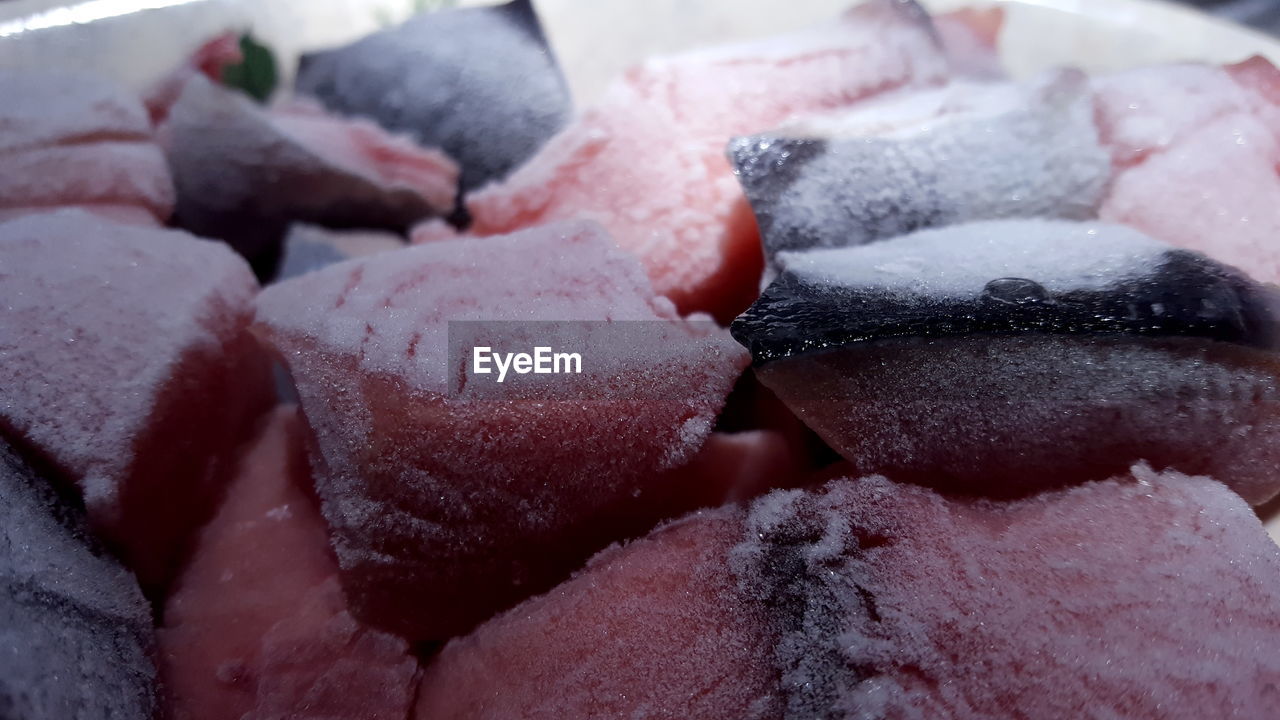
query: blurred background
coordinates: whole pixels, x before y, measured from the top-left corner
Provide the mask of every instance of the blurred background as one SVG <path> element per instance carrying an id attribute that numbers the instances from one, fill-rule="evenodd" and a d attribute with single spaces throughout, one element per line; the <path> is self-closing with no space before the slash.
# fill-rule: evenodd
<path id="1" fill-rule="evenodd" d="M 287 86 L 300 53 L 344 44 L 423 10 L 450 5 L 491 4 L 500 0 L 73 0 L 0 0 L 0 67 L 91 70 L 137 89 L 145 88 L 209 38 L 230 29 L 250 33 L 279 59 L 280 82 Z M 1023 0 L 1003 3 L 990 0 L 919 0 L 932 11 L 943 12 L 962 6 L 1000 4 L 1007 10 L 1000 46 L 1006 69 L 1015 77 L 1024 77 L 1049 67 L 1071 65 L 1097 73 L 1145 64 L 1182 61 L 1235 62 L 1259 53 L 1280 64 L 1280 0 Z M 578 103 L 589 103 L 619 71 L 649 55 L 785 32 L 828 19 L 857 0 L 534 0 Z M 1207 11 L 1211 19 L 1191 8 Z"/>
<path id="2" fill-rule="evenodd" d="M 1275 34 L 1280 34 L 1280 0 L 1188 0 L 1189 4 L 1198 6 L 1205 10 L 1233 20 L 1259 28 Z"/>

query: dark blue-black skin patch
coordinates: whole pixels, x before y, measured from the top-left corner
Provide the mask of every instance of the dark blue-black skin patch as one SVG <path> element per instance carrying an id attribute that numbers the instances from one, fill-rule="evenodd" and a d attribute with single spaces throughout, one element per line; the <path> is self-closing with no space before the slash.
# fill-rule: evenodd
<path id="1" fill-rule="evenodd" d="M 152 720 L 159 711 L 154 662 L 154 631 L 150 609 L 131 575 L 89 536 L 79 502 L 59 494 L 47 479 L 37 474 L 12 447 L 0 439 L 0 645 L 9 650 L 0 654 L 0 717 L 28 720 L 66 720 L 70 718 L 112 718 L 120 720 Z"/>
<path id="2" fill-rule="evenodd" d="M 345 47 L 303 55 L 296 79 L 297 93 L 314 97 L 330 110 L 340 114 L 370 118 L 388 130 L 409 134 L 423 146 L 441 148 L 461 166 L 461 190 L 465 192 L 505 176 L 531 156 L 568 121 L 571 113 L 570 93 L 529 0 L 518 0 L 494 7 L 454 9 L 418 15 L 396 27 L 375 33 Z"/>
<path id="3" fill-rule="evenodd" d="M 1127 335 L 1149 337 L 1193 337 L 1271 350 L 1280 348 L 1277 289 L 1256 283 L 1235 269 L 1188 251 L 1171 249 L 1161 254 L 1148 273 L 1135 277 L 1123 277 L 1105 288 L 1051 292 L 1033 277 L 991 277 L 981 291 L 964 298 L 942 298 L 913 293 L 812 282 L 786 269 L 731 326 L 732 335 L 750 351 L 756 365 L 800 354 L 886 339 L 903 337 L 940 338 L 986 334 Z"/>

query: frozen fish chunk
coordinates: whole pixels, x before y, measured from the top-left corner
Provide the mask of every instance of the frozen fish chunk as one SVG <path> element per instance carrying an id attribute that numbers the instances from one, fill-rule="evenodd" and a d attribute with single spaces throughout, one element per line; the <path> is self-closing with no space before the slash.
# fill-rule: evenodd
<path id="1" fill-rule="evenodd" d="M 173 181 L 140 99 L 106 82 L 89 76 L 23 71 L 0 71 L 0 175 L 0 220 L 46 211 L 58 207 L 80 207 L 117 220 L 155 226 L 167 221 L 175 203 Z"/>
<path id="2" fill-rule="evenodd" d="M 399 26 L 378 32 L 345 47 L 303 55 L 295 84 L 298 93 L 314 97 L 335 113 L 372 119 L 387 130 L 408 134 L 424 146 L 441 148 L 461 165 L 461 188 L 465 191 L 502 178 L 533 154 L 568 121 L 572 107 L 568 88 L 550 50 L 530 0 L 516 0 L 494 7 L 452 9 L 418 15 Z"/>
<path id="3" fill-rule="evenodd" d="M 439 151 L 421 148 L 405 138 L 388 135 L 369 122 L 340 120 L 302 102 L 281 106 L 269 112 L 197 75 L 189 78 L 166 124 L 166 147 L 178 193 L 176 220 L 182 227 L 200 235 L 224 239 L 245 256 L 263 277 L 271 277 L 280 253 L 280 242 L 292 221 L 342 228 L 376 228 L 403 231 L 424 218 L 450 212 L 456 193 L 457 166 Z"/>
<path id="4" fill-rule="evenodd" d="M 257 285 L 245 263 L 225 246 L 175 231 L 119 225 L 80 211 L 65 210 L 0 223 L 0 357 L 0 381 L 5 399 L 0 405 L 0 430 L 50 463 L 64 479 L 79 486 L 92 525 L 137 573 L 148 591 L 161 588 L 183 556 L 189 536 L 209 512 L 221 489 L 227 454 L 241 441 L 245 424 L 272 403 L 269 364 L 248 331 Z"/>
<path id="5" fill-rule="evenodd" d="M 501 234 L 548 222 L 584 218 L 602 223 L 621 248 L 641 259 L 657 292 L 673 300 L 682 313 L 705 311 L 726 322 L 743 310 L 757 294 L 762 263 L 757 230 L 723 151 L 730 138 L 775 127 L 793 115 L 843 107 L 891 89 L 932 85 L 946 79 L 949 67 L 927 17 L 915 2 L 872 0 L 830 22 L 802 31 L 747 43 L 649 59 L 616 81 L 599 104 L 581 115 L 505 181 L 469 194 L 467 201 L 476 235 Z"/>
<path id="6" fill-rule="evenodd" d="M 1139 459 L 1189 472 L 1212 474 L 1253 503 L 1263 503 L 1280 489 L 1275 472 L 1280 424 L 1280 327 L 1276 290 L 1251 281 L 1239 271 L 1190 252 L 1172 248 L 1129 229 L 1111 225 L 1025 220 L 976 223 L 929 231 L 862 247 L 781 254 L 782 274 L 732 329 L 757 360 L 756 375 L 860 473 L 875 472 L 964 492 L 1007 496 L 1114 474 Z"/>
<path id="7" fill-rule="evenodd" d="M 779 130 L 733 140 L 728 151 L 755 214 L 768 260 L 782 251 L 859 245 L 932 227 L 977 220 L 1026 217 L 1085 219 L 1095 217 L 1110 174 L 1110 162 L 1093 122 L 1092 94 L 1086 77 L 1076 70 L 1051 71 L 1026 84 L 954 82 L 943 88 L 904 93 L 839 113 L 794 122 Z"/>
<path id="8" fill-rule="evenodd" d="M 1094 80 L 1099 128 L 1117 166 L 1110 191 L 1100 211 L 1101 218 L 1132 226 L 1174 245 L 1198 251 L 1243 269 L 1260 282 L 1280 283 L 1280 247 L 1273 241 L 1280 231 L 1280 180 L 1276 171 L 1280 158 L 1280 71 L 1265 58 L 1255 57 L 1235 65 L 1220 67 L 1190 64 L 1150 67 L 1099 77 Z"/>
<path id="9" fill-rule="evenodd" d="M 667 300 L 655 296 L 641 267 L 592 223 L 564 223 L 500 237 L 435 242 L 344 262 L 270 287 L 259 298 L 256 329 L 289 368 L 311 433 L 317 488 L 353 611 L 358 618 L 417 640 L 444 639 L 551 585 L 604 545 L 704 503 L 708 488 L 667 473 L 691 461 L 709 436 L 716 415 L 748 358 L 712 323 L 681 320 Z M 602 341 L 586 344 L 578 373 L 488 384 L 467 370 L 471 348 L 452 356 L 449 339 L 466 336 L 458 321 L 503 321 L 532 346 L 547 342 L 538 320 L 597 331 Z"/>
<path id="10" fill-rule="evenodd" d="M 1280 555 L 1246 504 L 1218 482 L 1137 466 L 1121 477 L 1014 501 L 970 500 L 876 477 L 834 480 L 816 489 L 773 492 L 745 509 L 733 506 L 689 516 L 628 545 L 600 553 L 577 577 L 452 641 L 427 665 L 418 694 L 417 718 L 520 720 L 569 717 L 753 718 L 912 717 L 972 720 L 1014 716 L 1038 718 L 1097 716 L 1189 720 L 1220 716 L 1263 717 L 1273 705 L 1280 661 L 1270 649 L 1280 640 Z"/>
<path id="11" fill-rule="evenodd" d="M 876 477 L 832 482 L 817 492 L 778 492 L 755 503 L 732 561 L 745 593 L 774 610 L 769 617 L 777 638 L 768 648 L 781 675 L 782 717 L 924 717 L 957 720 L 1016 716 L 1034 718 L 1097 716 L 1143 718 L 1262 717 L 1273 706 L 1280 661 L 1270 648 L 1280 632 L 1279 553 L 1247 506 L 1222 485 L 1206 478 L 1155 472 L 1140 466 L 1124 477 L 1010 502 L 960 500 Z"/>
<path id="12" fill-rule="evenodd" d="M 309 717 L 337 718 L 400 719 L 409 714 L 418 665 L 404 640 L 363 626 L 350 616 L 337 580 L 337 568 L 315 500 L 310 494 L 310 480 L 304 448 L 304 430 L 296 406 L 285 406 L 273 412 L 243 459 L 215 517 L 200 533 L 198 545 L 173 594 L 165 601 L 164 626 L 159 632 L 161 667 L 171 717 L 187 720 L 268 720 L 291 717 L 305 707 Z"/>
<path id="13" fill-rule="evenodd" d="M 115 718 L 122 720 L 151 720 L 157 712 L 156 673 L 151 657 L 154 641 L 150 609 L 132 575 L 90 538 L 84 524 L 82 509 L 59 497 L 49 479 L 38 476 L 10 446 L 0 439 L 0 705 L 8 717 L 36 720 Z"/>
<path id="14" fill-rule="evenodd" d="M 530 720 L 534 718 L 640 717 L 710 720 L 778 717 L 769 711 L 776 703 L 776 672 L 767 649 L 773 637 L 765 618 L 768 611 L 740 593 L 727 559 L 743 530 L 743 510 L 733 507 L 695 514 L 656 530 L 646 538 L 601 552 L 573 579 L 484 624 L 471 635 L 451 641 L 426 668 L 418 694 L 416 718 L 442 720 Z"/>

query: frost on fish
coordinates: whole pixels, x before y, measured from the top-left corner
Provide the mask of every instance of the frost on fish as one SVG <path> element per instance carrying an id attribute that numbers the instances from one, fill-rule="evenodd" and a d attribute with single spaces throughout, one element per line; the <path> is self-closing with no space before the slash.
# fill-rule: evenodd
<path id="1" fill-rule="evenodd" d="M 1095 217 L 1109 176 L 1110 164 L 1093 123 L 1092 97 L 1086 76 L 1076 70 L 1049 71 L 1028 84 L 955 82 L 943 88 L 901 94 L 840 113 L 797 120 L 778 130 L 733 140 L 728 151 L 757 220 L 768 259 L 780 252 L 810 248 L 860 245 L 926 228 L 977 220 L 1028 217 L 1080 219 Z"/>
<path id="2" fill-rule="evenodd" d="M 1047 221 L 992 221 L 927 231 L 868 246 L 781 254 L 781 275 L 733 326 L 734 335 L 754 353 L 758 377 L 861 473 L 872 472 L 979 494 L 1011 495 L 1113 474 L 1137 460 L 1218 478 L 1253 503 L 1263 502 L 1279 490 L 1273 468 L 1280 459 L 1280 324 L 1276 292 L 1232 268 L 1118 226 Z"/>
<path id="3" fill-rule="evenodd" d="M 556 220 L 591 219 L 603 224 L 621 248 L 639 257 L 658 293 L 671 298 L 682 312 L 704 311 L 727 322 L 755 298 L 762 266 L 757 231 L 723 152 L 729 138 L 777 126 L 791 116 L 847 106 L 890 89 L 932 85 L 947 78 L 948 65 L 927 17 L 915 3 L 873 0 L 832 21 L 802 31 L 751 42 L 650 59 L 632 69 L 612 85 L 598 105 L 586 111 L 505 181 L 471 193 L 467 198 L 475 235 L 500 234 Z"/>
<path id="4" fill-rule="evenodd" d="M 1274 706 L 1280 661 L 1271 649 L 1280 638 L 1280 555 L 1246 504 L 1214 480 L 1136 467 L 1112 479 L 1014 501 L 961 499 L 875 477 L 833 480 L 817 488 L 775 492 L 744 508 L 732 506 L 688 516 L 632 543 L 600 552 L 576 577 L 453 640 L 427 665 L 419 691 L 416 717 L 431 720 L 581 717 L 742 718 L 792 719 L 870 717 L 976 720 L 998 717 L 1054 718 L 1093 714 L 1149 720 L 1263 716 Z"/>
<path id="5" fill-rule="evenodd" d="M 39 476 L 8 443 L 0 439 L 0 703 L 4 716 L 26 720 L 57 720 L 101 718 L 124 720 L 150 720 L 157 716 L 156 672 L 151 660 L 154 647 L 151 613 L 134 577 L 89 537 L 81 508 L 59 496 L 49 478 Z"/>
<path id="6" fill-rule="evenodd" d="M 762 617 L 768 611 L 740 595 L 728 563 L 729 553 L 742 534 L 743 510 L 733 506 L 686 517 L 631 543 L 601 552 L 573 579 L 489 621 L 470 635 L 451 641 L 426 668 L 418 693 L 416 718 L 438 720 L 533 718 L 643 717 L 700 720 L 774 718 L 775 670 L 767 650 L 772 636 Z"/>
<path id="7" fill-rule="evenodd" d="M 1115 160 L 1117 171 L 1100 213 L 1101 218 L 1133 226 L 1159 239 L 1242 268 L 1258 281 L 1280 283 L 1280 210 L 1280 71 L 1265 58 L 1255 57 L 1232 66 L 1176 65 L 1141 68 L 1094 79 L 1100 131 Z"/>
<path id="8" fill-rule="evenodd" d="M 337 568 L 314 497 L 304 449 L 305 433 L 296 407 L 286 406 L 274 411 L 238 464 L 237 474 L 212 520 L 200 532 L 197 546 L 173 593 L 166 599 L 159 641 L 162 674 L 170 717 L 186 720 L 278 720 L 306 710 L 307 717 L 333 719 L 401 720 L 409 715 L 419 665 L 405 640 L 365 627 L 351 617 L 337 579 Z"/>
<path id="9" fill-rule="evenodd" d="M 371 119 L 390 131 L 409 134 L 424 146 L 441 148 L 461 165 L 461 188 L 466 191 L 504 177 L 535 152 L 570 119 L 571 105 L 568 88 L 547 44 L 530 0 L 517 0 L 493 7 L 453 9 L 417 15 L 399 26 L 378 32 L 345 47 L 303 55 L 295 84 L 298 93 L 316 98 L 332 112 Z"/>
<path id="10" fill-rule="evenodd" d="M 435 242 L 348 261 L 270 287 L 259 297 L 256 328 L 289 368 L 312 435 L 317 488 L 355 616 L 418 640 L 444 639 L 560 580 L 606 543 L 646 530 L 659 520 L 708 502 L 708 487 L 666 473 L 694 460 L 747 357 L 724 332 L 708 323 L 681 320 L 667 300 L 655 296 L 641 268 L 592 223 L 563 223 L 502 237 Z M 583 349 L 582 373 L 563 381 L 483 385 L 463 367 L 450 366 L 450 339 L 466 329 L 457 321 L 505 321 L 543 343 L 549 338 L 524 322 L 552 321 L 604 334 Z"/>
<path id="11" fill-rule="evenodd" d="M 402 137 L 390 136 L 369 122 L 335 118 L 308 103 L 296 102 L 265 111 L 231 91 L 217 87 L 202 76 L 192 76 L 170 112 L 165 131 L 166 148 L 178 191 L 177 222 L 184 228 L 201 235 L 224 239 L 249 259 L 261 276 L 270 277 L 279 257 L 281 240 L 292 221 L 339 228 L 375 228 L 404 231 L 423 218 L 450 212 L 456 192 L 457 166 L 440 152 L 423 148 Z"/>
<path id="12" fill-rule="evenodd" d="M 0 192 L 0 220 L 65 207 L 78 207 L 122 221 L 147 225 L 163 224 L 174 209 L 173 181 L 140 99 L 107 82 L 91 76 L 13 70 L 0 72 Z"/>
<path id="13" fill-rule="evenodd" d="M 90 522 L 137 573 L 148 591 L 162 587 L 186 550 L 186 542 L 220 492 L 227 453 L 239 443 L 245 424 L 272 402 L 268 363 L 247 330 L 257 285 L 244 262 L 222 244 L 199 240 L 183 232 L 121 225 L 81 211 L 65 210 L 0 223 L 0 358 L 0 384 L 5 388 L 0 410 L 0 431 L 30 448 L 81 489 Z"/>
<path id="14" fill-rule="evenodd" d="M 1042 718 L 1090 714 L 1151 719 L 1265 715 L 1275 700 L 1280 662 L 1270 648 L 1279 635 L 1280 584 L 1276 581 L 1280 556 L 1247 506 L 1223 486 L 1207 478 L 1155 473 L 1141 465 L 1126 476 L 1012 502 L 958 499 L 876 477 L 834 481 L 817 490 L 775 493 L 754 503 L 731 561 L 744 593 L 766 606 L 776 639 L 766 647 L 780 674 L 781 718 L 923 717 L 959 720 L 1012 716 Z"/>

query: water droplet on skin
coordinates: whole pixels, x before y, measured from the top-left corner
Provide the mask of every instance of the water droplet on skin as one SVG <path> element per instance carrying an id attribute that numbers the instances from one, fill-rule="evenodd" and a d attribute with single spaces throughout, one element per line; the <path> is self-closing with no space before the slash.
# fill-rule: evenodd
<path id="1" fill-rule="evenodd" d="M 1035 281 L 1023 278 L 998 278 L 987 283 L 980 297 L 987 300 L 1007 304 L 1022 305 L 1047 303 L 1050 299 L 1050 295 L 1044 287 Z"/>

